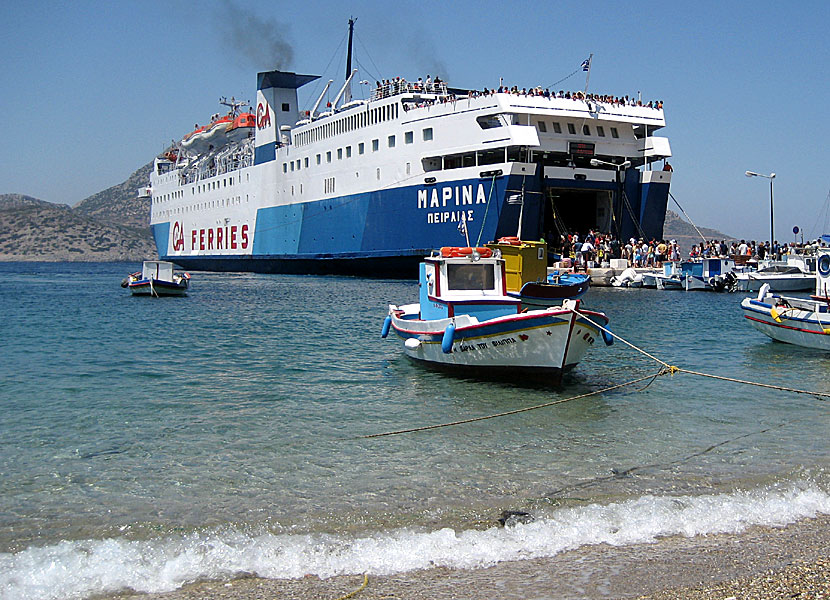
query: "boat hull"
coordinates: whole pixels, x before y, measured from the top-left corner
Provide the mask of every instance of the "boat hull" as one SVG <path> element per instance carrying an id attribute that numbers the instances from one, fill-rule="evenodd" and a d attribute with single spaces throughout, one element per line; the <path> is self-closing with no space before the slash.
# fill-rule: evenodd
<path id="1" fill-rule="evenodd" d="M 186 295 L 188 288 L 188 283 L 186 279 L 179 283 L 171 282 L 153 279 L 141 279 L 129 283 L 127 287 L 133 296 L 182 296 Z"/>
<path id="2" fill-rule="evenodd" d="M 403 343 L 406 356 L 435 368 L 463 375 L 495 377 L 531 377 L 556 385 L 561 382 L 562 375 L 579 363 L 592 345 L 602 337 L 599 329 L 572 310 L 551 308 L 491 319 L 480 323 L 465 316 L 427 321 L 405 317 L 418 313 L 409 310 L 406 315 L 395 307 L 390 307 L 391 327 Z M 444 351 L 446 329 L 452 323 L 456 327 L 449 352 Z M 589 312 L 589 318 L 604 326 L 608 320 L 602 313 Z"/>
<path id="3" fill-rule="evenodd" d="M 738 291 L 758 291 L 765 283 L 769 284 L 771 291 L 809 291 L 815 288 L 815 275 L 809 274 L 805 274 L 801 276 L 767 277 L 761 277 L 751 274 L 738 277 L 737 286 Z"/>
<path id="4" fill-rule="evenodd" d="M 745 317 L 753 327 L 774 340 L 809 348 L 830 351 L 830 313 L 792 308 L 777 308 L 766 302 L 747 298 L 742 301 L 741 306 Z M 773 316 L 773 308 L 777 317 Z M 816 303 L 817 308 L 822 303 Z"/>

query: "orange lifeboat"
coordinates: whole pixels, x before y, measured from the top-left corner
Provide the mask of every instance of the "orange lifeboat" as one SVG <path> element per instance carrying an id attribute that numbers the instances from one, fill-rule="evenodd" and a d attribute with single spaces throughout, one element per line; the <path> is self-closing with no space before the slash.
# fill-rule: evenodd
<path id="1" fill-rule="evenodd" d="M 232 141 L 239 141 L 249 137 L 250 133 L 253 132 L 256 122 L 256 118 L 254 114 L 250 113 L 242 113 L 232 120 L 234 121 L 227 127 L 227 136 Z"/>

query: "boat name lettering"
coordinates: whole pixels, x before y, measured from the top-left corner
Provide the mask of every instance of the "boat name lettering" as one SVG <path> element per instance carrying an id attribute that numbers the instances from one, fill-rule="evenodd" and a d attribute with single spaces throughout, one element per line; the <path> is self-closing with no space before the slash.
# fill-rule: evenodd
<path id="1" fill-rule="evenodd" d="M 492 341 L 492 345 L 495 347 L 517 343 L 515 339 L 515 338 L 510 337 L 512 338 L 506 338 Z"/>
<path id="2" fill-rule="evenodd" d="M 257 120 L 257 129 L 263 129 L 271 125 L 270 111 L 267 103 L 260 102 L 257 106 L 256 118 Z"/>
<path id="3" fill-rule="evenodd" d="M 427 224 L 434 224 L 450 222 L 458 222 L 462 220 L 462 214 L 466 213 L 465 220 L 467 222 L 473 221 L 474 210 L 467 210 L 465 211 L 453 211 L 433 212 L 427 213 Z"/>
<path id="4" fill-rule="evenodd" d="M 488 343 L 484 342 L 473 344 L 461 344 L 458 349 L 462 352 L 465 352 L 478 349 L 479 350 L 483 350 L 488 348 Z"/>
<path id="5" fill-rule="evenodd" d="M 478 204 L 486 204 L 487 198 L 483 184 L 479 182 L 474 199 L 473 194 L 473 184 L 458 186 L 449 186 L 441 188 L 421 189 L 417 190 L 417 201 L 419 209 L 442 208 L 449 206 L 458 206 Z"/>
<path id="6" fill-rule="evenodd" d="M 236 225 L 202 229 L 191 229 L 191 246 L 190 250 L 226 250 L 247 249 L 249 244 L 249 228 L 248 224 L 244 224 L 240 227 Z"/>

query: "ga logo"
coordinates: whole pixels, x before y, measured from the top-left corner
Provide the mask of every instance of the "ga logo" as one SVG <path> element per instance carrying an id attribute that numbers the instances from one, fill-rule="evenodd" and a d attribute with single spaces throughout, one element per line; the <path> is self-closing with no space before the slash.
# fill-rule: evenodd
<path id="1" fill-rule="evenodd" d="M 262 129 L 271 125 L 270 111 L 268 105 L 260 102 L 257 107 L 257 128 Z"/>
<path id="2" fill-rule="evenodd" d="M 180 222 L 176 221 L 174 224 L 172 238 L 172 246 L 174 251 L 180 251 L 184 249 L 184 244 L 183 229 Z"/>

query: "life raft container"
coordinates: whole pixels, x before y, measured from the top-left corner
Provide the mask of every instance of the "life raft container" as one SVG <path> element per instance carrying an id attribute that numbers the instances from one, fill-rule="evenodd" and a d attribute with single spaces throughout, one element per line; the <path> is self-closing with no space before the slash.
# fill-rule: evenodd
<path id="1" fill-rule="evenodd" d="M 475 250 L 481 258 L 489 258 L 492 254 L 492 249 L 485 247 L 480 247 L 476 248 L 468 247 L 441 247 L 441 256 L 445 258 L 452 257 L 460 257 L 472 255 L 473 251 Z"/>

